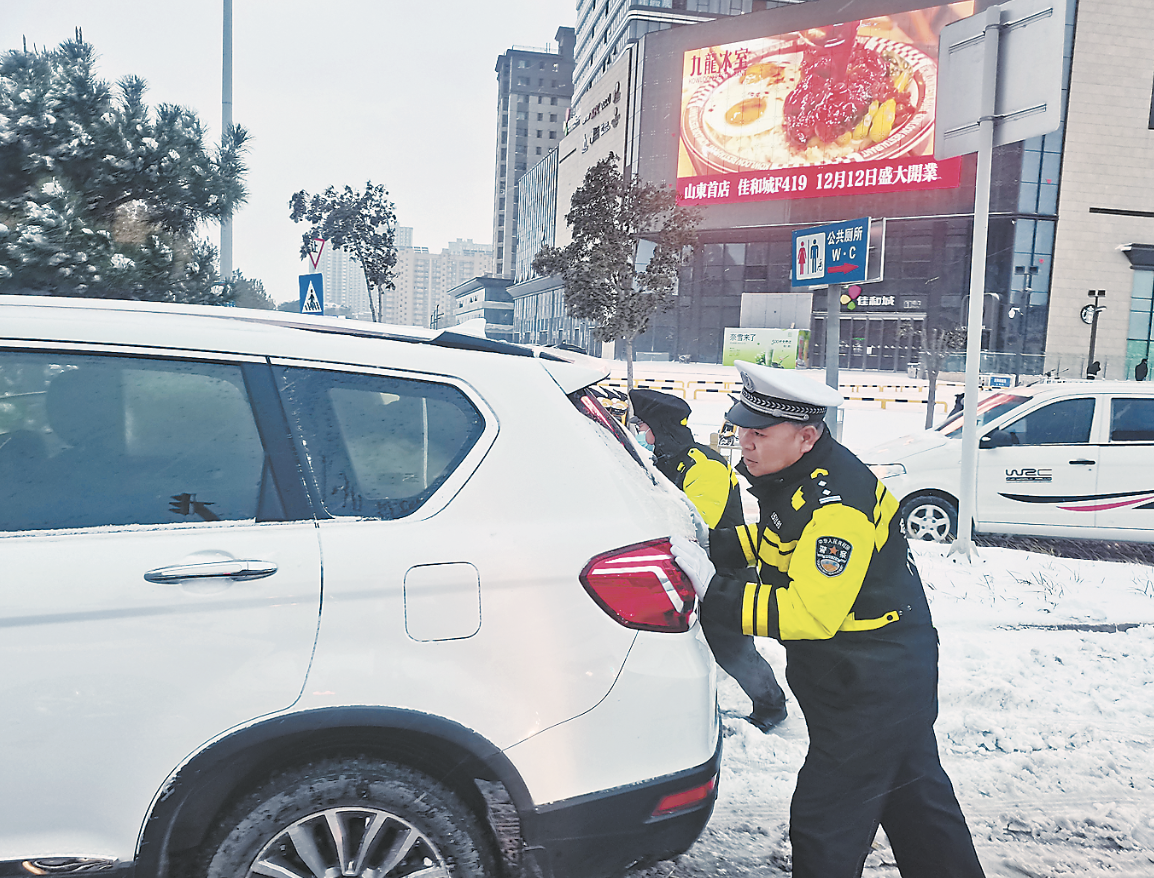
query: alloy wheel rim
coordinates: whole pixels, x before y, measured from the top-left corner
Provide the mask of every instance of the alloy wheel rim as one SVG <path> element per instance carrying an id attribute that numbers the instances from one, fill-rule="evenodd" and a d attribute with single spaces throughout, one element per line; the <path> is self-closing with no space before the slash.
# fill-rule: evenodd
<path id="1" fill-rule="evenodd" d="M 398 816 L 379 809 L 352 807 L 336 807 L 317 812 L 298 820 L 280 832 L 265 845 L 249 868 L 248 877 L 281 878 L 450 878 L 448 864 L 432 841 L 409 822 Z"/>
<path id="2" fill-rule="evenodd" d="M 912 539 L 945 542 L 948 537 L 950 525 L 949 516 L 938 506 L 928 505 L 919 506 L 912 511 L 907 520 L 907 528 Z"/>

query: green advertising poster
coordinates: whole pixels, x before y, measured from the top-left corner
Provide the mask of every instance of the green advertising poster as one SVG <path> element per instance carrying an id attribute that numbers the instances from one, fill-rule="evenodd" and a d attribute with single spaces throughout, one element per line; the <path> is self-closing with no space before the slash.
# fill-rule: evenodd
<path id="1" fill-rule="evenodd" d="M 809 362 L 810 330 L 757 328 L 727 328 L 725 332 L 722 365 L 733 365 L 736 359 L 780 368 L 808 368 Z"/>

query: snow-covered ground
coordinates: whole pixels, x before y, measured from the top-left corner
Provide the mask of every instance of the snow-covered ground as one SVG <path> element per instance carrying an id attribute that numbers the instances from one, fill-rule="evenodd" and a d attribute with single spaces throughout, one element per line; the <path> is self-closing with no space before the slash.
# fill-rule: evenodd
<path id="1" fill-rule="evenodd" d="M 913 547 L 941 638 L 938 738 L 943 764 L 952 779 L 987 876 L 1102 876 L 1134 878 L 1154 877 L 1154 568 L 1143 564 L 1068 559 L 1002 548 L 981 548 L 977 561 L 955 560 L 940 546 L 920 542 Z M 634 878 L 700 878 L 716 876 L 773 876 L 789 874 L 788 804 L 808 744 L 805 723 L 791 696 L 791 714 L 782 726 L 766 736 L 739 718 L 725 718 L 726 739 L 718 803 L 705 833 L 687 855 L 633 873 Z M 858 451 L 923 427 L 924 405 L 851 402 L 846 405 L 842 443 Z M 696 402 L 690 423 L 701 440 L 720 426 L 728 400 L 712 394 Z M 880 835 L 863 874 L 873 877 L 898 875 L 888 846 Z M 719 696 L 722 709 L 742 713 L 749 704 L 736 683 L 719 670 Z M 784 650 L 773 640 L 758 641 L 784 685 Z M 729 372 L 715 367 L 684 367 L 677 377 Z M 678 371 L 678 364 L 641 364 L 644 373 Z"/>

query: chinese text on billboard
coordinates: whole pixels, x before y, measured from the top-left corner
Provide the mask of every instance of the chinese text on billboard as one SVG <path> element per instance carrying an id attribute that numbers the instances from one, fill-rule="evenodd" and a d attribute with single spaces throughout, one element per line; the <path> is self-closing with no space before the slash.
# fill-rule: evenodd
<path id="1" fill-rule="evenodd" d="M 691 50 L 684 55 L 678 172 L 679 201 L 702 204 L 893 192 L 957 187 L 960 181 L 960 159 L 933 160 L 938 35 L 944 25 L 974 13 L 971 0 L 926 9 Z"/>

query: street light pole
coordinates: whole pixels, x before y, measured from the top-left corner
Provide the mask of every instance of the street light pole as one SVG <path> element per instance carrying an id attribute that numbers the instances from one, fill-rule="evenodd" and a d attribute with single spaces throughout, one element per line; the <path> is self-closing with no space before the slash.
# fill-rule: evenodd
<path id="1" fill-rule="evenodd" d="M 1094 358 L 1097 326 L 1099 314 L 1102 310 L 1105 310 L 1105 306 L 1100 306 L 1098 301 L 1106 295 L 1106 290 L 1089 290 L 1088 294 L 1094 301 L 1092 307 L 1091 331 L 1090 333 L 1087 369 L 1091 368 L 1095 361 Z"/>
<path id="2" fill-rule="evenodd" d="M 1019 355 L 1017 359 L 1017 367 L 1015 371 L 1015 386 L 1019 383 L 1020 374 L 1024 369 L 1024 350 L 1028 337 L 1028 320 L 1032 290 L 1032 278 L 1039 271 L 1039 266 L 1031 265 L 1029 266 L 1014 266 L 1014 273 L 1023 275 L 1023 299 L 1018 309 L 1022 317 L 1022 325 L 1020 333 Z"/>
<path id="3" fill-rule="evenodd" d="M 226 147 L 233 121 L 232 76 L 232 0 L 223 0 L 222 57 L 222 147 Z M 231 280 L 233 269 L 233 231 L 231 217 L 221 221 L 221 242 L 219 260 L 221 278 L 225 281 Z"/>

